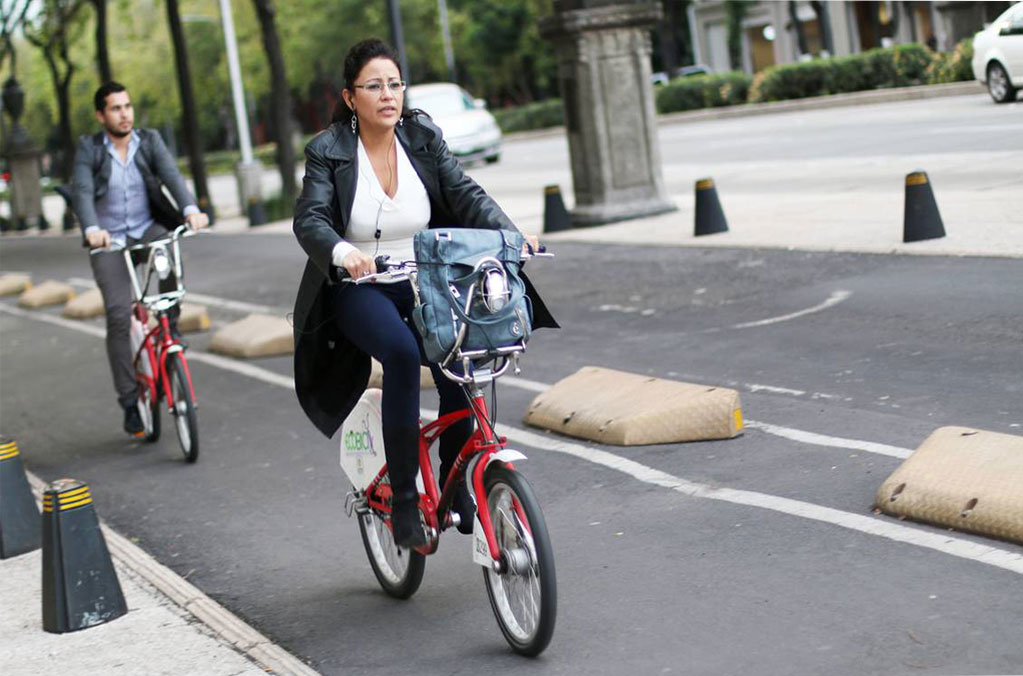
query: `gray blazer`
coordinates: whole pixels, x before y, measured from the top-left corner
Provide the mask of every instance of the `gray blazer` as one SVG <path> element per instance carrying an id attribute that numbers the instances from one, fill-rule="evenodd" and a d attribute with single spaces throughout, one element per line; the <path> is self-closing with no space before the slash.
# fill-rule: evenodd
<path id="1" fill-rule="evenodd" d="M 183 222 L 182 209 L 196 202 L 175 164 L 174 159 L 157 131 L 150 129 L 138 129 L 140 144 L 135 160 L 145 183 L 150 205 L 155 220 L 166 227 L 175 227 Z M 111 172 L 111 158 L 104 143 L 104 131 L 93 135 L 81 137 L 75 155 L 72 185 L 72 207 L 79 220 L 83 232 L 91 226 L 99 226 L 94 203 L 106 194 Z M 161 186 L 167 186 L 177 207 L 169 201 Z"/>
<path id="2" fill-rule="evenodd" d="M 336 272 L 331 261 L 332 248 L 345 235 L 357 186 L 357 139 L 347 124 L 335 123 L 312 139 L 305 149 L 306 162 L 303 189 L 295 205 L 294 232 L 308 259 L 295 303 L 294 318 L 295 351 L 294 364 L 296 394 L 306 415 L 323 434 L 329 437 L 335 433 L 365 390 L 370 372 L 370 358 L 341 335 L 334 323 L 330 287 L 336 283 Z M 491 197 L 463 171 L 459 161 L 450 153 L 439 128 L 424 114 L 414 111 L 404 117 L 395 133 L 427 191 L 431 207 L 430 227 L 466 227 L 514 230 L 514 224 Z M 534 328 L 559 327 L 527 278 L 523 275 L 532 304 Z"/>

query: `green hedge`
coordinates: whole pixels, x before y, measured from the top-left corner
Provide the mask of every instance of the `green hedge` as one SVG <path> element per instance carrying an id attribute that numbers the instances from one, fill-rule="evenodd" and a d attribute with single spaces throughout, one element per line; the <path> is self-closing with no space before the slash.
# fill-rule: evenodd
<path id="1" fill-rule="evenodd" d="M 562 101 L 558 98 L 511 108 L 505 108 L 492 111 L 495 118 L 503 133 L 507 133 L 558 126 L 564 124 Z"/>
<path id="2" fill-rule="evenodd" d="M 755 75 L 749 93 L 749 102 L 776 101 L 882 88 L 899 87 L 931 83 L 928 70 L 939 56 L 919 43 L 886 48 L 880 48 L 854 55 L 771 67 Z"/>
<path id="3" fill-rule="evenodd" d="M 752 81 L 751 76 L 741 72 L 730 72 L 721 74 L 712 74 L 679 78 L 658 87 L 655 92 L 655 100 L 658 113 L 663 113 L 732 105 L 746 102 L 748 91 Z"/>
<path id="4" fill-rule="evenodd" d="M 936 54 L 934 59 L 927 69 L 927 82 L 932 84 L 974 80 L 974 76 L 971 63 L 974 55 L 971 37 L 958 43 L 951 54 L 943 53 Z"/>

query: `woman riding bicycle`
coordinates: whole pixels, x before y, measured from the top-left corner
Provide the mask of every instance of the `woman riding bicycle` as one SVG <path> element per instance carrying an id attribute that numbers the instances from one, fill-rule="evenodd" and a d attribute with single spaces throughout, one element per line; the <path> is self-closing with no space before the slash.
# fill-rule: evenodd
<path id="1" fill-rule="evenodd" d="M 329 438 L 335 433 L 367 387 L 371 356 L 383 366 L 382 429 L 392 495 L 392 526 L 395 543 L 406 548 L 419 548 L 428 542 L 419 518 L 417 485 L 420 364 L 426 363 L 421 341 L 412 324 L 413 295 L 409 281 L 360 285 L 337 283 L 339 267 L 354 279 L 376 272 L 374 258 L 385 254 L 396 260 L 413 259 L 412 236 L 419 230 L 437 227 L 463 227 L 517 230 L 492 198 L 466 174 L 443 140 L 440 130 L 423 111 L 407 109 L 397 52 L 378 39 L 369 39 L 352 46 L 344 61 L 345 86 L 331 125 L 305 146 L 306 166 L 303 189 L 295 208 L 294 233 L 309 257 L 295 304 L 295 384 L 300 404 L 315 426 Z M 472 429 L 470 417 L 446 430 L 439 443 L 441 486 Z M 439 393 L 441 415 L 468 407 L 462 387 L 442 376 L 436 364 L 429 364 Z M 474 506 L 463 481 L 454 502 L 462 533 L 472 533 Z M 558 326 L 527 280 L 535 328 Z M 535 247 L 537 238 L 526 236 Z"/>

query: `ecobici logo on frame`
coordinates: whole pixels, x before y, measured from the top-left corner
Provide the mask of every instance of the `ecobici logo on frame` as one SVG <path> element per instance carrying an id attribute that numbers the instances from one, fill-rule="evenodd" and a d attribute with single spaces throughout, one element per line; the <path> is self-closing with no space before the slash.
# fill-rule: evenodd
<path id="1" fill-rule="evenodd" d="M 344 444 L 346 452 L 350 454 L 368 453 L 375 455 L 374 442 L 372 433 L 371 433 L 368 419 L 363 418 L 363 431 L 349 430 L 344 437 Z"/>

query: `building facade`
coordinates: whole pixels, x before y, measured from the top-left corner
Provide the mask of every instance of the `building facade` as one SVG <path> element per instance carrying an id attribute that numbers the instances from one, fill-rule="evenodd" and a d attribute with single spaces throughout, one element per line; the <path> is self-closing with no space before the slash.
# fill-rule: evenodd
<path id="1" fill-rule="evenodd" d="M 692 0 L 688 6 L 688 17 L 695 62 L 707 65 L 715 72 L 738 70 L 754 73 L 772 65 L 791 63 L 823 57 L 849 55 L 878 47 L 917 42 L 925 44 L 938 51 L 949 51 L 961 40 L 971 36 L 1004 11 L 1012 2 L 977 2 L 945 0 L 928 1 L 788 0 L 749 2 L 726 2 L 719 0 Z"/>

